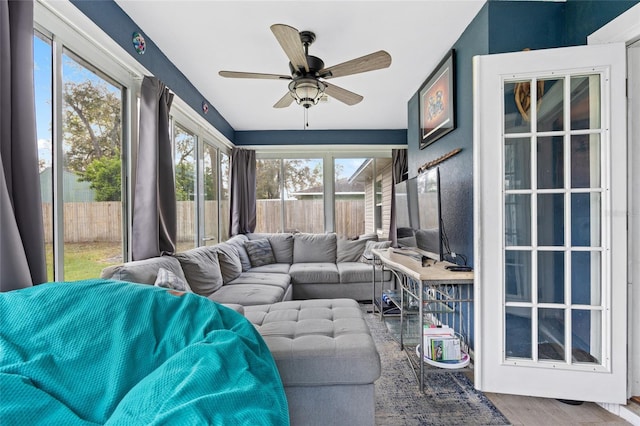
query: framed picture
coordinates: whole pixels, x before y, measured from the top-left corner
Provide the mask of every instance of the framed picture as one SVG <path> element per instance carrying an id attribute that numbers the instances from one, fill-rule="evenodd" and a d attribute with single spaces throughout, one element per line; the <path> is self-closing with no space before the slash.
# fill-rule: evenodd
<path id="1" fill-rule="evenodd" d="M 436 68 L 434 72 L 429 76 L 419 89 L 419 116 L 420 129 L 419 133 L 420 137 L 419 144 L 420 150 L 431 144 L 455 128 L 455 51 L 452 49 Z"/>

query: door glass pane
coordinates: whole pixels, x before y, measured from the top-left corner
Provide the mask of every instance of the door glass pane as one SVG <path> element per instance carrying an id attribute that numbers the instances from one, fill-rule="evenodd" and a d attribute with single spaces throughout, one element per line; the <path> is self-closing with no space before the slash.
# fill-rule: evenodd
<path id="1" fill-rule="evenodd" d="M 538 241 L 538 246 L 560 246 L 564 245 L 564 194 L 539 194 L 537 199 L 538 203 L 537 209 Z"/>
<path id="2" fill-rule="evenodd" d="M 602 316 L 601 311 L 591 310 L 572 310 L 572 343 L 573 341 L 572 357 L 573 361 L 580 363 L 591 363 L 600 364 L 602 357 Z"/>
<path id="3" fill-rule="evenodd" d="M 540 251 L 538 254 L 538 303 L 564 303 L 564 274 L 565 268 L 564 255 L 564 251 Z"/>
<path id="4" fill-rule="evenodd" d="M 564 309 L 556 309 L 540 308 L 538 311 L 538 358 L 542 360 L 565 360 L 565 333 L 564 328 L 565 326 Z"/>
<path id="5" fill-rule="evenodd" d="M 220 190 L 220 208 L 219 212 L 220 222 L 220 240 L 225 240 L 230 237 L 229 230 L 230 232 L 230 202 L 229 204 L 230 196 L 230 156 L 222 152 L 220 154 L 220 171 L 221 169 L 220 177 L 221 181 Z"/>
<path id="6" fill-rule="evenodd" d="M 571 274 L 571 304 L 591 305 L 596 306 L 601 305 L 601 253 L 595 251 L 591 252 L 587 251 L 575 251 L 571 253 L 571 261 L 572 265 Z"/>
<path id="7" fill-rule="evenodd" d="M 586 76 L 577 76 L 571 77 L 571 107 L 570 111 L 571 117 L 571 130 L 590 129 L 596 129 L 600 127 L 600 75 L 595 74 Z"/>
<path id="8" fill-rule="evenodd" d="M 285 232 L 296 232 L 319 233 L 324 232 L 324 192 L 322 159 L 284 159 L 283 163 L 284 171 L 284 187 L 285 209 L 284 213 L 285 223 Z"/>
<path id="9" fill-rule="evenodd" d="M 571 196 L 571 221 L 572 226 L 571 233 L 571 242 L 573 246 L 599 246 L 601 239 L 601 193 L 573 193 Z"/>
<path id="10" fill-rule="evenodd" d="M 75 280 L 99 276 L 102 269 L 109 264 L 122 262 L 123 233 L 121 200 L 122 196 L 121 174 L 122 132 L 122 89 L 91 70 L 70 52 L 65 52 L 62 57 L 63 81 L 63 139 L 64 165 L 62 192 L 64 203 L 64 280 Z"/>
<path id="11" fill-rule="evenodd" d="M 506 302 L 530 302 L 532 293 L 531 278 L 531 251 L 525 251 L 507 250 L 505 253 L 505 296 Z"/>
<path id="12" fill-rule="evenodd" d="M 532 359 L 532 349 L 531 345 L 532 339 L 532 327 L 531 308 L 519 307 L 506 307 L 505 312 L 505 352 L 507 358 L 521 358 Z"/>
<path id="13" fill-rule="evenodd" d="M 177 124 L 174 127 L 174 150 L 175 180 L 177 207 L 177 251 L 184 251 L 196 246 L 195 193 L 196 193 L 195 180 L 196 162 L 195 157 L 196 135 Z"/>
<path id="14" fill-rule="evenodd" d="M 537 137 L 537 185 L 539 189 L 548 189 L 563 188 L 564 184 L 564 167 L 563 136 L 554 136 L 552 137 Z"/>
<path id="15" fill-rule="evenodd" d="M 354 237 L 365 233 L 365 189 L 367 185 L 371 186 L 373 184 L 370 173 L 367 173 L 366 167 L 373 162 L 372 159 L 362 158 L 340 158 L 334 160 L 334 203 L 335 212 L 334 217 L 335 231 L 338 237 Z"/>
<path id="16" fill-rule="evenodd" d="M 505 140 L 504 152 L 505 156 L 505 162 L 504 166 L 505 172 L 505 189 L 531 189 L 531 147 L 530 138 L 511 138 Z"/>
<path id="17" fill-rule="evenodd" d="M 507 194 L 505 197 L 505 244 L 508 246 L 531 246 L 531 196 L 527 194 Z"/>
<path id="18" fill-rule="evenodd" d="M 37 33 L 34 37 L 34 79 L 38 156 L 39 168 L 45 244 L 45 251 L 47 270 L 47 281 L 54 281 L 53 254 L 53 186 L 53 178 L 52 107 L 52 53 L 51 42 Z"/>
<path id="19" fill-rule="evenodd" d="M 281 195 L 281 159 L 256 159 L 256 232 L 267 232 L 269 233 L 282 232 L 283 228 L 282 206 Z"/>
<path id="20" fill-rule="evenodd" d="M 530 116 L 531 97 L 530 94 L 530 81 L 507 82 L 504 85 L 504 105 L 505 109 L 504 126 L 505 133 L 525 133 L 531 131 Z"/>
<path id="21" fill-rule="evenodd" d="M 542 80 L 538 81 L 538 92 L 543 94 L 538 101 L 537 132 L 556 131 L 560 131 L 564 129 L 563 123 L 564 111 L 564 80 L 560 79 L 550 79 L 548 80 Z"/>
<path id="22" fill-rule="evenodd" d="M 571 188 L 596 188 L 600 187 L 600 164 L 601 160 L 600 147 L 600 135 L 592 134 L 594 135 L 575 135 L 571 137 Z"/>
<path id="23" fill-rule="evenodd" d="M 218 188 L 218 172 L 217 149 L 213 146 L 205 143 L 203 147 L 203 187 L 204 194 L 203 219 L 203 245 L 212 245 L 219 242 L 218 235 L 218 202 L 217 198 Z"/>

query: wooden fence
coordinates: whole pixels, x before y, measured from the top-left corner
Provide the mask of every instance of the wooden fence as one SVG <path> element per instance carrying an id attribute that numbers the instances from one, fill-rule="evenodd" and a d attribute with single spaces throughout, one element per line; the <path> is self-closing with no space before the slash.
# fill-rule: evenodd
<path id="1" fill-rule="evenodd" d="M 73 203 L 64 203 L 64 242 L 82 242 L 103 241 L 107 242 L 122 241 L 122 209 L 121 202 L 75 202 Z M 303 232 L 324 232 L 324 208 L 322 200 L 286 200 L 285 207 L 286 221 L 284 225 L 284 232 L 298 231 Z M 364 200 L 335 200 L 335 228 L 338 235 L 352 236 L 365 233 Z M 257 232 L 282 232 L 281 207 L 281 200 L 257 200 Z M 195 202 L 177 202 L 178 241 L 194 241 Z M 46 243 L 52 242 L 53 232 L 53 216 L 51 203 L 43 203 L 43 218 Z M 205 230 L 217 228 L 216 217 L 206 214 L 217 210 L 217 202 L 208 200 L 205 204 Z M 228 228 L 229 218 L 225 208 L 221 218 L 224 234 Z M 229 203 L 224 201 L 223 209 Z"/>

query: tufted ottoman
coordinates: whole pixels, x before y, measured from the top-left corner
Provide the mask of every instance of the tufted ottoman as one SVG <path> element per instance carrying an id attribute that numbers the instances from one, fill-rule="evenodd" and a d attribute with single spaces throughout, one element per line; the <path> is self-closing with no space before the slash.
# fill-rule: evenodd
<path id="1" fill-rule="evenodd" d="M 253 323 L 265 340 L 276 362 L 285 390 L 289 406 L 291 425 L 373 425 L 375 414 L 374 382 L 381 374 L 379 355 L 357 302 L 350 299 L 315 299 L 300 301 L 286 301 L 267 305 L 245 306 L 245 316 Z"/>

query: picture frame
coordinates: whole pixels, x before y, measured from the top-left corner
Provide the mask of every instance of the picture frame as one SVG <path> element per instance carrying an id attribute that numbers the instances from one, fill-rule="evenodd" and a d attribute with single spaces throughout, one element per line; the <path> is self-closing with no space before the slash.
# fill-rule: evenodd
<path id="1" fill-rule="evenodd" d="M 456 118 L 455 97 L 455 49 L 451 50 L 438 65 L 421 86 L 419 90 L 419 146 L 422 150 L 446 134 L 455 129 Z"/>

